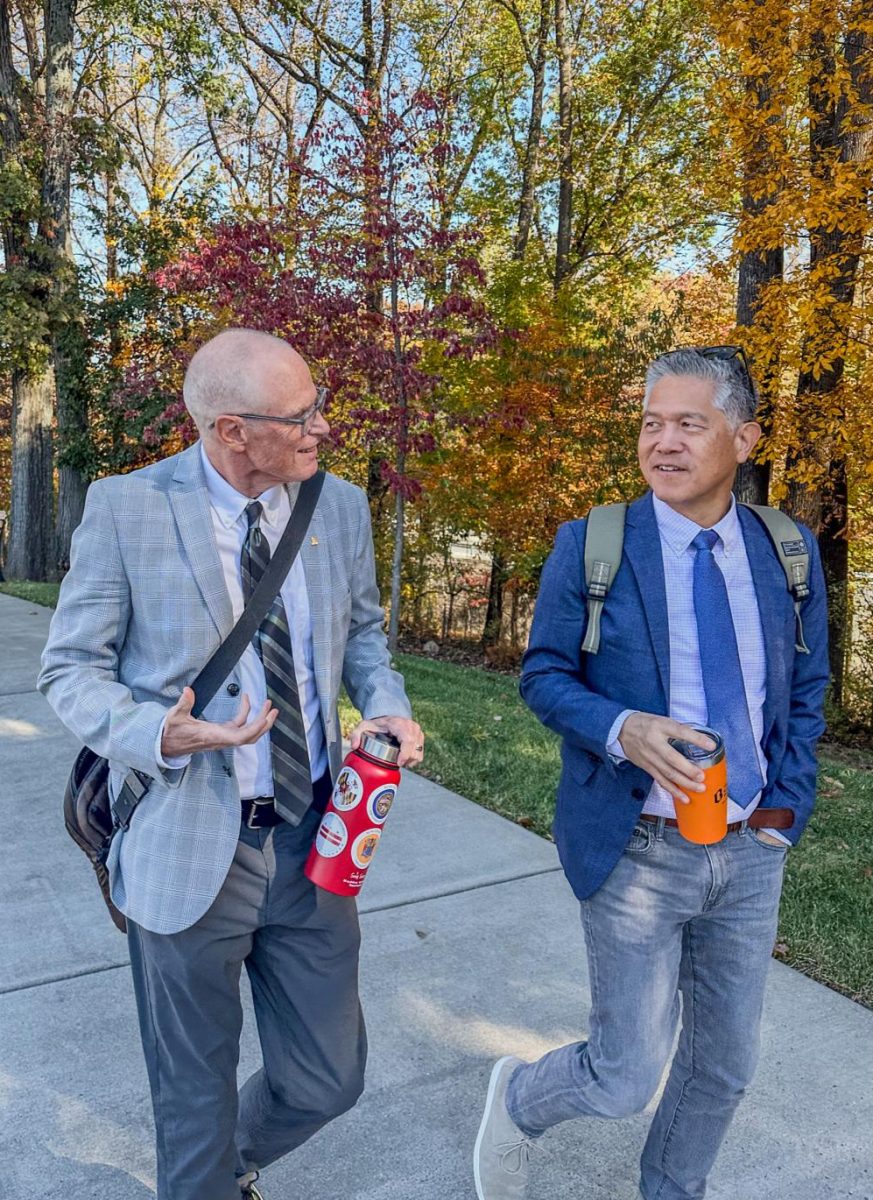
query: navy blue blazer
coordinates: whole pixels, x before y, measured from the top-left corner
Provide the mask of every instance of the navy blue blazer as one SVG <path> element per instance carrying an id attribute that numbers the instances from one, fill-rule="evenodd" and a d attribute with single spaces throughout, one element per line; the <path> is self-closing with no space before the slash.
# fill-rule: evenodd
<path id="1" fill-rule="evenodd" d="M 522 666 L 521 692 L 527 704 L 545 725 L 561 736 L 562 772 L 558 789 L 554 833 L 562 865 L 576 896 L 582 900 L 597 890 L 610 874 L 627 844 L 653 780 L 649 774 L 629 762 L 614 764 L 605 747 L 614 720 L 627 708 L 667 716 L 669 691 L 669 631 L 662 553 L 650 492 L 629 506 L 622 560 L 602 612 L 600 653 L 582 656 L 581 646 L 587 623 L 584 565 L 585 519 L 563 524 L 544 568 L 530 638 Z M 816 542 L 807 528 L 801 528 L 810 552 L 810 595 L 801 609 L 809 655 L 795 651 L 795 614 L 785 576 L 768 535 L 755 515 L 740 505 L 739 517 L 758 597 L 766 657 L 763 746 L 769 768 L 760 806 L 793 809 L 795 825 L 784 833 L 796 844 L 814 806 L 816 775 L 815 744 L 824 730 L 823 699 L 829 676 L 825 585 Z"/>

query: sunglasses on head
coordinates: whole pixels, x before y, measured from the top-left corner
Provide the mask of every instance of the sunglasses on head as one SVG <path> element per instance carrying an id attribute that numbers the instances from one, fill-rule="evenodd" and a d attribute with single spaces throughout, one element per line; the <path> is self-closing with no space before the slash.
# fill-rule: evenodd
<path id="1" fill-rule="evenodd" d="M 655 361 L 666 359 L 678 353 L 690 351 L 703 357 L 728 361 L 737 359 L 743 372 L 745 380 L 751 394 L 755 397 L 755 391 L 749 361 L 745 351 L 741 346 L 733 345 L 718 345 L 716 346 L 682 346 L 658 355 Z"/>

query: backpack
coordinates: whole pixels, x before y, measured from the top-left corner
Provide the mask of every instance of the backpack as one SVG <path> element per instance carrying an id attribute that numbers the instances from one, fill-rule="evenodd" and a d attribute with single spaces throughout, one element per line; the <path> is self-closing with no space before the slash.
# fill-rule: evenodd
<path id="1" fill-rule="evenodd" d="M 581 651 L 591 654 L 598 654 L 600 641 L 600 619 L 604 603 L 621 562 L 627 502 L 592 507 L 587 520 L 584 558 L 587 593 L 588 623 Z M 768 506 L 744 505 L 759 519 L 769 536 L 784 571 L 788 589 L 793 599 L 796 619 L 796 652 L 810 654 L 804 639 L 800 605 L 811 594 L 808 584 L 809 554 L 801 531 L 792 519 L 779 510 Z"/>

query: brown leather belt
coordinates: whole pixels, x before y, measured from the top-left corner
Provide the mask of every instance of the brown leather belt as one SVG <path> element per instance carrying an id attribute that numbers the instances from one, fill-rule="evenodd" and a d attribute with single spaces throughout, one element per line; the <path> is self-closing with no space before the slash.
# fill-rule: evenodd
<path id="1" fill-rule="evenodd" d="M 792 809 L 784 808 L 761 808 L 754 810 L 744 822 L 740 821 L 729 823 L 726 831 L 731 832 L 739 830 L 744 823 L 750 828 L 781 829 L 790 829 L 794 823 L 794 813 Z M 653 823 L 663 820 L 666 826 L 678 827 L 678 821 L 674 818 L 666 817 L 662 818 L 656 815 L 643 813 L 639 816 L 641 820 Z"/>

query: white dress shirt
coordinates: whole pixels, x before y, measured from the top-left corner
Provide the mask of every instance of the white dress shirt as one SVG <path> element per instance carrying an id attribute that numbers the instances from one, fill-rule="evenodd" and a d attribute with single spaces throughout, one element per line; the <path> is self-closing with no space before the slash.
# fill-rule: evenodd
<path id="1" fill-rule="evenodd" d="M 317 780 L 328 768 L 327 752 L 314 673 L 311 618 L 303 565 L 298 554 L 281 586 L 281 596 L 287 616 L 304 727 L 306 732 L 312 779 Z M 244 608 L 240 558 L 248 526 L 245 510 L 252 498 L 239 493 L 212 465 L 201 443 L 200 451 L 209 495 L 211 516 L 224 579 L 232 605 L 234 621 L 238 620 Z M 274 794 L 269 734 L 253 744 L 234 748 L 234 767 L 241 797 L 245 799 Z M 274 554 L 291 513 L 291 506 L 285 487 L 278 485 L 256 497 L 263 506 L 260 528 Z M 251 702 L 252 713 L 259 711 L 268 697 L 263 663 L 250 643 L 237 664 L 241 695 L 246 694 Z M 185 766 L 191 756 L 163 761 L 158 754 L 159 764 L 173 767 Z"/>
<path id="2" fill-rule="evenodd" d="M 678 722 L 695 725 L 707 724 L 707 704 L 703 683 L 693 596 L 693 570 L 696 553 L 692 543 L 702 527 L 653 496 L 654 509 L 661 543 L 669 626 L 670 676 L 669 716 Z M 747 704 L 762 777 L 766 778 L 767 764 L 763 749 L 763 710 L 766 682 L 766 655 L 757 597 L 734 498 L 726 516 L 711 528 L 720 536 L 712 552 L 724 576 L 736 636 Z M 673 796 L 654 781 L 642 809 L 645 814 L 675 817 Z M 610 729 L 607 750 L 615 759 L 626 759 L 618 739 L 622 726 L 633 710 L 624 710 Z M 746 819 L 760 802 L 760 791 L 744 809 L 729 798 L 728 822 Z"/>

